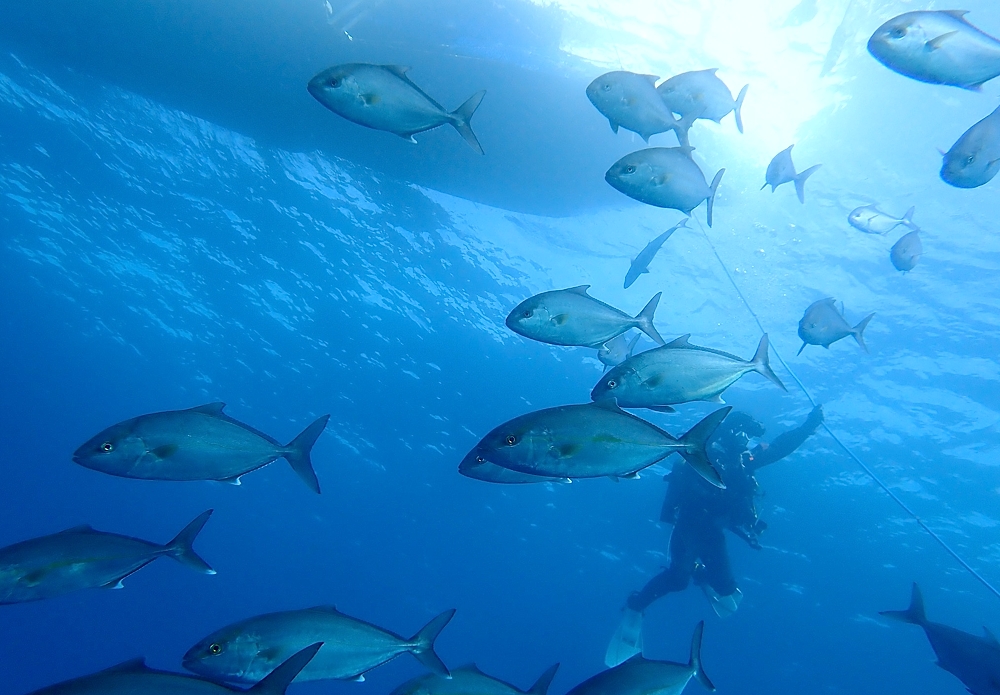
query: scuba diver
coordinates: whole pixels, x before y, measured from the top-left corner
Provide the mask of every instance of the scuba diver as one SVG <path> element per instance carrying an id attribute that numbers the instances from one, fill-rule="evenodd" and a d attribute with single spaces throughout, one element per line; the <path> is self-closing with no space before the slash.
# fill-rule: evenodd
<path id="1" fill-rule="evenodd" d="M 667 594 L 684 590 L 692 580 L 701 587 L 719 616 L 724 617 L 735 612 L 742 598 L 731 568 L 726 546 L 725 529 L 730 531 L 756 549 L 760 549 L 759 536 L 767 527 L 758 517 L 754 499 L 760 492 L 754 475 L 759 469 L 782 459 L 796 451 L 823 422 L 822 406 L 816 406 L 800 426 L 778 436 L 769 444 L 759 441 L 766 428 L 747 413 L 735 411 L 720 426 L 711 442 L 710 455 L 726 486 L 722 488 L 715 487 L 689 466 L 677 466 L 664 478 L 670 483 L 661 513 L 661 521 L 673 525 L 669 543 L 669 566 L 649 581 L 641 590 L 630 595 L 626 603 L 623 619 L 606 651 L 606 663 L 610 668 L 642 651 L 642 613 L 649 605 Z"/>

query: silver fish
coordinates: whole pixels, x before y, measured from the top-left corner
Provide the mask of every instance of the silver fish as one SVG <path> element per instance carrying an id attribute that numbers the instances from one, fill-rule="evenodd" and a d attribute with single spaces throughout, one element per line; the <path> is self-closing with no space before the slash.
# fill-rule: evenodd
<path id="1" fill-rule="evenodd" d="M 598 349 L 597 357 L 605 367 L 604 371 L 617 365 L 631 357 L 638 341 L 641 336 L 638 334 L 628 343 L 623 335 L 620 335 L 607 342 Z"/>
<path id="2" fill-rule="evenodd" d="M 591 82 L 586 91 L 588 98 L 598 111 L 608 119 L 612 130 L 617 134 L 619 127 L 638 133 L 647 143 L 651 136 L 671 130 L 675 131 L 680 144 L 687 145 L 687 133 L 693 119 L 677 121 L 654 87 L 658 77 L 650 75 L 643 75 L 625 71 L 613 71 L 602 75 Z"/>
<path id="3" fill-rule="evenodd" d="M 680 695 L 693 676 L 701 685 L 710 691 L 715 691 L 715 687 L 703 670 L 700 656 L 704 622 L 700 622 L 696 627 L 692 639 L 689 662 L 685 664 L 647 659 L 639 654 L 616 666 L 594 676 L 570 690 L 566 695 Z"/>
<path id="4" fill-rule="evenodd" d="M 904 272 L 912 270 L 917 264 L 923 252 L 922 243 L 918 231 L 914 230 L 902 236 L 893 246 L 890 253 L 890 259 L 894 267 L 898 270 Z"/>
<path id="5" fill-rule="evenodd" d="M 767 168 L 765 176 L 766 181 L 761 190 L 770 185 L 773 193 L 778 186 L 788 182 L 793 182 L 800 202 L 804 204 L 804 189 L 805 181 L 823 165 L 819 164 L 815 165 L 797 174 L 791 156 L 791 151 L 794 145 L 790 145 L 787 149 L 780 152 L 773 157 Z"/>
<path id="6" fill-rule="evenodd" d="M 571 479 L 528 474 L 511 470 L 490 462 L 483 457 L 463 459 L 459 467 L 459 473 L 467 477 L 481 481 L 502 484 L 528 484 L 550 482 L 570 483 Z"/>
<path id="7" fill-rule="evenodd" d="M 560 664 L 555 664 L 544 672 L 530 689 L 524 691 L 504 681 L 492 677 L 484 673 L 472 663 L 451 671 L 451 678 L 445 678 L 436 674 L 423 674 L 412 679 L 393 690 L 389 695 L 545 695 Z"/>
<path id="8" fill-rule="evenodd" d="M 613 397 L 622 408 L 646 408 L 673 413 L 673 405 L 695 401 L 723 402 L 719 395 L 744 375 L 754 371 L 766 377 L 783 390 L 788 390 L 770 368 L 768 356 L 768 339 L 766 333 L 761 339 L 754 357 L 749 361 L 724 352 L 692 345 L 687 334 L 664 346 L 643 352 L 628 359 L 608 372 L 593 388 L 591 395 L 594 402 Z"/>
<path id="9" fill-rule="evenodd" d="M 309 81 L 308 90 L 313 97 L 330 110 L 350 121 L 369 128 L 390 132 L 415 143 L 414 135 L 446 124 L 452 125 L 476 152 L 483 155 L 483 150 L 470 125 L 471 119 L 485 95 L 485 91 L 477 92 L 453 112 L 449 112 L 407 78 L 408 66 L 351 63 L 332 67 L 319 73 Z"/>
<path id="10" fill-rule="evenodd" d="M 283 695 L 290 684 L 316 653 L 322 645 L 314 644 L 293 655 L 276 668 L 255 686 L 247 690 L 233 688 L 207 680 L 187 675 L 156 670 L 147 667 L 142 658 L 131 660 L 97 673 L 67 681 L 38 690 L 29 695 L 229 695 L 233 693 L 250 693 L 254 695 Z"/>
<path id="11" fill-rule="evenodd" d="M 965 20 L 966 11 L 946 10 L 942 11 L 917 11 L 907 12 L 891 19 L 877 29 L 868 42 L 868 51 L 881 63 L 895 72 L 922 82 L 955 86 L 977 91 L 983 83 L 1000 75 L 1000 41 L 984 33 Z"/>
<path id="12" fill-rule="evenodd" d="M 835 298 L 826 298 L 815 302 L 808 307 L 799 323 L 798 334 L 803 343 L 797 355 L 809 344 L 822 346 L 827 349 L 833 343 L 848 336 L 853 336 L 861 348 L 867 353 L 868 350 L 863 338 L 863 332 L 874 315 L 874 311 L 852 328 L 846 321 L 841 311 L 837 310 Z"/>
<path id="13" fill-rule="evenodd" d="M 606 172 L 605 179 L 615 189 L 640 202 L 659 207 L 679 210 L 688 215 L 703 202 L 707 200 L 707 225 L 712 227 L 714 203 L 718 186 L 726 169 L 720 169 L 715 176 L 711 185 L 707 184 L 703 173 L 690 156 L 692 149 L 688 147 L 668 148 L 657 147 L 640 150 L 622 157 Z"/>
<path id="14" fill-rule="evenodd" d="M 526 299 L 515 307 L 507 317 L 505 323 L 511 330 L 527 338 L 555 345 L 589 347 L 597 348 L 632 328 L 638 328 L 660 345 L 664 342 L 652 322 L 661 294 L 657 293 L 637 316 L 633 317 L 590 296 L 587 292 L 589 284 L 566 289 L 543 292 Z"/>
<path id="15" fill-rule="evenodd" d="M 731 409 L 727 406 L 708 415 L 679 439 L 651 424 L 620 409 L 612 399 L 600 402 L 556 407 L 525 414 L 500 425 L 484 437 L 464 458 L 462 465 L 470 466 L 487 462 L 527 474 L 571 479 L 600 477 L 625 478 L 637 477 L 637 473 L 677 452 L 709 482 L 718 487 L 725 487 L 720 476 L 705 454 L 705 444 Z"/>
<path id="16" fill-rule="evenodd" d="M 208 510 L 189 523 L 172 541 L 162 545 L 127 536 L 98 531 L 87 525 L 79 526 L 54 534 L 25 541 L 0 549 L 0 605 L 45 599 L 88 588 L 121 588 L 123 580 L 160 557 L 170 557 L 199 572 L 210 574 L 216 573 L 193 549 L 192 544 L 213 512 Z"/>
<path id="17" fill-rule="evenodd" d="M 717 68 L 703 70 L 686 72 L 669 78 L 657 87 L 657 91 L 670 110 L 685 117 L 701 118 L 718 122 L 729 113 L 733 111 L 738 131 L 743 133 L 741 110 L 749 85 L 745 85 L 734 100 L 728 87 L 716 74 Z"/>
<path id="18" fill-rule="evenodd" d="M 146 414 L 117 424 L 104 430 L 79 447 L 73 455 L 73 461 L 85 467 L 120 477 L 177 481 L 214 480 L 238 484 L 242 476 L 283 457 L 309 488 L 319 494 L 320 489 L 310 458 L 311 449 L 327 424 L 329 414 L 318 418 L 285 447 L 272 438 L 230 417 L 223 412 L 225 403 L 217 402 L 185 410 Z"/>
<path id="19" fill-rule="evenodd" d="M 848 215 L 848 221 L 851 226 L 863 232 L 871 234 L 885 234 L 901 225 L 906 226 L 913 230 L 918 229 L 912 221 L 912 217 L 916 207 L 910 207 L 902 217 L 897 219 L 883 212 L 874 204 L 857 207 Z"/>
<path id="20" fill-rule="evenodd" d="M 1000 106 L 988 116 L 975 124 L 965 132 L 947 153 L 943 153 L 943 162 L 939 177 L 947 183 L 958 188 L 975 188 L 988 183 L 1000 170 Z"/>
<path id="21" fill-rule="evenodd" d="M 249 618 L 218 630 L 200 641 L 185 654 L 183 664 L 186 669 L 218 681 L 249 684 L 257 682 L 279 663 L 302 648 L 302 644 L 323 643 L 317 654 L 296 678 L 297 682 L 334 679 L 343 680 L 364 680 L 362 675 L 406 652 L 413 654 L 423 665 L 436 673 L 447 676 L 449 671 L 434 651 L 434 641 L 455 614 L 454 610 L 447 611 L 434 618 L 412 638 L 407 639 L 376 626 L 341 613 L 330 605 L 313 608 L 272 613 Z"/>
<path id="22" fill-rule="evenodd" d="M 662 246 L 665 241 L 679 228 L 687 226 L 687 219 L 682 219 L 679 223 L 664 232 L 648 243 L 632 262 L 624 280 L 624 288 L 627 289 L 636 281 L 641 274 L 648 273 L 648 266 Z"/>

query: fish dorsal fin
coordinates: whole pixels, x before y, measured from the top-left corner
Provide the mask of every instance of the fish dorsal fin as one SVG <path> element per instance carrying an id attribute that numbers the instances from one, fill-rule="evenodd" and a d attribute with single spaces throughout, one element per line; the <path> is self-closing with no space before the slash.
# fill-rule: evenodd
<path id="1" fill-rule="evenodd" d="M 650 75 L 648 74 L 640 75 L 648 81 L 655 86 L 655 83 L 659 80 L 659 76 Z"/>
<path id="2" fill-rule="evenodd" d="M 410 66 L 390 65 L 384 65 L 383 67 L 388 71 L 401 78 L 406 78 L 406 73 L 410 70 Z"/>
<path id="3" fill-rule="evenodd" d="M 583 296 L 589 296 L 588 291 L 590 285 L 582 285 L 569 288 L 563 291 L 577 294 Z"/>
<path id="4" fill-rule="evenodd" d="M 470 672 L 479 674 L 483 673 L 473 661 L 468 663 L 464 664 L 456 669 L 452 669 L 452 672 Z"/>
<path id="5" fill-rule="evenodd" d="M 188 412 L 196 412 L 215 416 L 219 416 L 223 414 L 223 411 L 227 404 L 223 402 L 213 402 L 188 409 Z"/>
<path id="6" fill-rule="evenodd" d="M 101 671 L 102 674 L 119 673 L 138 673 L 147 672 L 150 670 L 145 664 L 143 657 L 139 657 L 118 664 Z"/>
<path id="7" fill-rule="evenodd" d="M 679 150 L 684 154 L 690 157 L 691 153 L 696 149 L 692 146 L 679 146 L 674 149 Z"/>
<path id="8" fill-rule="evenodd" d="M 983 630 L 985 638 L 991 645 L 999 649 L 1000 649 L 1000 642 L 994 634 L 990 629 L 984 626 Z"/>
<path id="9" fill-rule="evenodd" d="M 690 346 L 689 338 L 691 334 L 685 334 L 662 346 L 669 348 L 681 348 Z"/>
<path id="10" fill-rule="evenodd" d="M 964 10 L 941 10 L 940 12 L 948 15 L 956 19 L 964 21 L 964 16 L 969 12 Z"/>
<path id="11" fill-rule="evenodd" d="M 619 406 L 616 398 L 606 398 L 593 402 L 593 406 L 610 412 L 619 413 L 625 413 Z"/>
<path id="12" fill-rule="evenodd" d="M 329 614 L 343 615 L 336 607 L 335 605 L 329 604 L 311 607 L 308 610 L 315 612 Z"/>
<path id="13" fill-rule="evenodd" d="M 94 532 L 94 528 L 88 524 L 83 524 L 76 526 L 72 527 L 59 532 L 59 534 L 72 534 L 87 533 Z"/>
<path id="14" fill-rule="evenodd" d="M 642 653 L 640 652 L 627 659 L 624 664 L 636 663 L 640 663 L 646 661 L 646 660 Z"/>

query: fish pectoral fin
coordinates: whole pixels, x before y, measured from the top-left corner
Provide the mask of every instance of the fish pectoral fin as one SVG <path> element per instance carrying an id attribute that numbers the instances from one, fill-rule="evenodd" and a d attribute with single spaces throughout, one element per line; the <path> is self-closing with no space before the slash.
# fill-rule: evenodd
<path id="1" fill-rule="evenodd" d="M 179 448 L 177 444 L 167 444 L 155 448 L 148 452 L 160 459 L 164 459 L 168 458 L 177 452 L 178 448 Z"/>
<path id="2" fill-rule="evenodd" d="M 580 446 L 577 444 L 564 444 L 550 447 L 548 452 L 549 456 L 555 459 L 560 459 L 572 457 L 580 450 Z"/>
<path id="3" fill-rule="evenodd" d="M 20 579 L 20 583 L 27 586 L 32 587 L 38 586 L 44 579 L 48 572 L 48 570 L 44 568 L 35 570 L 23 575 Z"/>
<path id="4" fill-rule="evenodd" d="M 551 317 L 550 322 L 555 325 L 559 326 L 563 325 L 567 322 L 569 318 L 568 314 L 562 313 L 564 314 L 558 314 Z"/>
<path id="5" fill-rule="evenodd" d="M 658 386 L 662 383 L 662 377 L 659 375 L 655 375 L 650 377 L 641 383 L 642 387 L 650 389 L 656 388 Z"/>
<path id="6" fill-rule="evenodd" d="M 652 178 L 651 181 L 652 184 L 658 186 L 666 185 L 670 179 L 670 174 L 667 173 L 663 173 L 659 175 Z"/>
<path id="7" fill-rule="evenodd" d="M 367 106 L 371 106 L 380 103 L 381 99 L 380 95 L 373 93 L 367 93 L 359 95 L 363 103 Z"/>
<path id="8" fill-rule="evenodd" d="M 659 406 L 647 406 L 647 409 L 657 412 L 664 413 L 675 413 L 676 411 L 673 407 L 665 405 Z"/>
<path id="9" fill-rule="evenodd" d="M 410 70 L 410 66 L 392 65 L 383 65 L 385 69 L 399 77 L 404 78 L 406 77 L 406 73 Z"/>
<path id="10" fill-rule="evenodd" d="M 930 51 L 938 50 L 943 44 L 947 40 L 951 37 L 958 34 L 958 30 L 954 31 L 948 32 L 926 42 L 925 45 L 925 50 Z"/>

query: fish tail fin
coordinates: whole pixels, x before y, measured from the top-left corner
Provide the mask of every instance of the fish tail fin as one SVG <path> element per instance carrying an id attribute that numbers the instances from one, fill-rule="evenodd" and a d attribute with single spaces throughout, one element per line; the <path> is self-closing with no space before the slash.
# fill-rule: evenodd
<path id="1" fill-rule="evenodd" d="M 636 334 L 633 338 L 628 345 L 628 349 L 627 354 L 628 357 L 633 357 L 634 351 L 641 336 L 641 334 Z"/>
<path id="2" fill-rule="evenodd" d="M 761 338 L 755 354 L 751 362 L 755 371 L 769 379 L 787 393 L 787 389 L 771 368 L 769 362 L 769 346 L 768 335 L 765 333 Z"/>
<path id="3" fill-rule="evenodd" d="M 282 450 L 284 458 L 288 461 L 293 470 L 305 483 L 310 489 L 319 494 L 320 488 L 317 476 L 312 466 L 310 453 L 318 438 L 325 428 L 330 416 L 324 415 L 312 423 Z"/>
<path id="4" fill-rule="evenodd" d="M 900 611 L 881 611 L 880 615 L 904 622 L 923 626 L 927 622 L 922 595 L 918 585 L 914 582 L 912 586 L 911 601 L 909 606 L 906 610 Z"/>
<path id="5" fill-rule="evenodd" d="M 702 686 L 713 692 L 717 689 L 702 668 L 701 657 L 701 650 L 704 625 L 704 621 L 700 621 L 695 628 L 692 638 L 689 665 L 692 670 L 694 676 Z"/>
<path id="6" fill-rule="evenodd" d="M 411 645 L 411 652 L 426 668 L 439 675 L 450 678 L 452 674 L 434 650 L 434 642 L 455 614 L 455 609 L 450 609 L 438 615 L 429 622 L 409 641 Z"/>
<path id="7" fill-rule="evenodd" d="M 272 671 L 262 680 L 250 688 L 246 692 L 253 695 L 283 695 L 290 684 L 308 664 L 320 649 L 323 643 L 316 643 L 294 654 Z"/>
<path id="8" fill-rule="evenodd" d="M 645 333 L 659 345 L 664 345 L 665 342 L 656 329 L 653 324 L 654 313 L 663 292 L 658 292 L 647 304 L 635 318 L 636 327 L 641 331 Z"/>
<path id="9" fill-rule="evenodd" d="M 863 349 L 865 353 L 869 352 L 863 338 L 863 333 L 868 324 L 875 314 L 874 312 L 867 316 L 852 329 L 852 334 L 859 345 Z"/>
<path id="10" fill-rule="evenodd" d="M 165 547 L 168 555 L 183 564 L 197 571 L 207 574 L 216 574 L 215 570 L 196 553 L 193 548 L 193 543 L 200 532 L 214 511 L 210 509 L 201 514 L 181 530 Z"/>
<path id="11" fill-rule="evenodd" d="M 485 95 L 487 91 L 483 90 L 473 95 L 454 111 L 450 114 L 452 118 L 452 124 L 471 147 L 479 154 L 484 154 L 484 151 L 471 127 L 470 121 Z"/>
<path id="12" fill-rule="evenodd" d="M 740 133 L 744 133 L 743 120 L 742 122 L 741 110 L 749 85 L 748 83 L 741 89 L 735 101 L 734 110 L 734 114 L 737 127 Z"/>
<path id="13" fill-rule="evenodd" d="M 533 686 L 528 691 L 528 695 L 546 695 L 553 679 L 560 665 L 559 663 L 556 663 L 541 674 Z"/>
<path id="14" fill-rule="evenodd" d="M 677 451 L 699 474 L 716 487 L 724 489 L 725 485 L 718 471 L 712 465 L 707 455 L 706 446 L 715 431 L 732 409 L 732 406 L 726 406 L 711 413 L 696 424 L 678 440 L 682 447 Z"/>
<path id="15" fill-rule="evenodd" d="M 911 206 L 902 217 L 902 223 L 914 231 L 919 231 L 919 229 L 912 221 L 912 217 L 915 211 L 915 206 Z"/>
<path id="16" fill-rule="evenodd" d="M 707 201 L 707 223 L 710 228 L 712 227 L 713 219 L 713 214 L 714 204 L 719 184 L 725 171 L 724 167 L 718 171 L 713 180 L 710 189 L 710 195 Z"/>
<path id="17" fill-rule="evenodd" d="M 817 164 L 797 174 L 793 180 L 794 182 L 796 192 L 800 202 L 804 204 L 804 187 L 806 180 L 822 166 L 822 164 Z"/>

